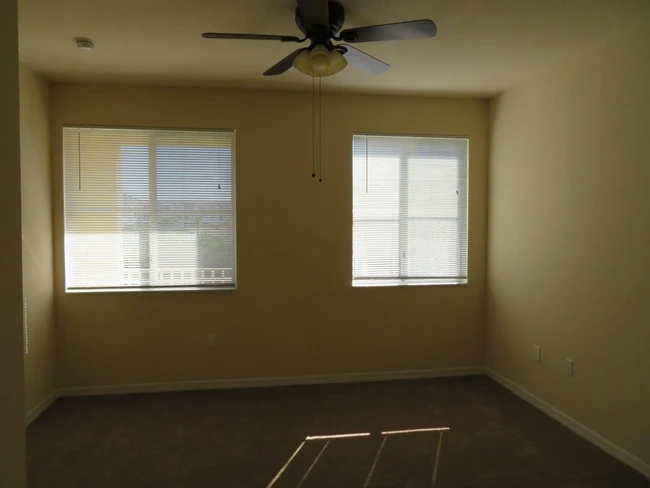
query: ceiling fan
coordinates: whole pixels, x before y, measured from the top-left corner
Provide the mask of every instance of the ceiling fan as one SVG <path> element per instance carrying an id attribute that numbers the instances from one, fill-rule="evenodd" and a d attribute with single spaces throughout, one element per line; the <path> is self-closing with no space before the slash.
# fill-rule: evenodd
<path id="1" fill-rule="evenodd" d="M 434 22 L 427 19 L 346 29 L 337 34 L 343 26 L 345 18 L 344 7 L 336 1 L 320 0 L 298 0 L 298 5 L 295 11 L 295 21 L 300 31 L 305 35 L 301 38 L 293 36 L 257 34 L 217 33 L 202 33 L 203 38 L 214 39 L 266 40 L 290 43 L 300 43 L 310 40 L 310 46 L 296 50 L 263 73 L 266 77 L 283 74 L 293 66 L 302 72 L 314 77 L 330 76 L 339 72 L 350 64 L 370 75 L 378 75 L 388 70 L 390 66 L 382 61 L 350 45 L 365 42 L 400 40 L 431 38 L 436 35 L 437 29 Z M 343 42 L 335 45 L 332 41 Z"/>

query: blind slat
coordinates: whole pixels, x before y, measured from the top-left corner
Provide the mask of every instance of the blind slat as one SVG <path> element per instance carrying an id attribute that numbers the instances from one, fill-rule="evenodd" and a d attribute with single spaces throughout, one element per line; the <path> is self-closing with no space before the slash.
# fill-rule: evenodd
<path id="1" fill-rule="evenodd" d="M 65 267 L 66 290 L 188 287 L 206 286 L 234 287 L 236 282 L 235 257 L 234 176 L 233 156 L 234 132 L 90 128 L 66 127 L 64 131 Z"/>
<path id="2" fill-rule="evenodd" d="M 356 134 L 353 139 L 353 286 L 411 284 L 464 283 L 467 279 L 468 174 L 468 140 L 463 138 L 373 136 Z"/>

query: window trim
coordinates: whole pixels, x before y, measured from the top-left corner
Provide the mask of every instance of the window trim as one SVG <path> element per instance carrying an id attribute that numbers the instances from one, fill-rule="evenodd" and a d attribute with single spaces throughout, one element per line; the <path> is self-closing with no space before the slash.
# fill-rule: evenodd
<path id="1" fill-rule="evenodd" d="M 351 150 L 351 170 L 350 179 L 352 183 L 354 176 L 354 137 L 419 138 L 459 139 L 467 141 L 466 164 L 463 169 L 465 174 L 465 178 L 459 177 L 459 187 L 465 190 L 467 197 L 466 214 L 467 230 L 466 277 L 455 277 L 415 278 L 402 276 L 393 278 L 359 277 L 355 279 L 353 261 L 351 268 L 351 288 L 381 288 L 404 287 L 439 286 L 465 286 L 469 284 L 470 255 L 469 250 L 470 204 L 470 163 L 471 139 L 469 135 L 460 135 L 408 133 L 353 132 L 350 146 Z M 351 185 L 352 211 L 351 219 L 352 223 L 352 235 L 354 231 L 354 184 Z M 400 200 L 404 182 L 401 174 L 403 163 L 403 156 L 400 156 Z M 354 240 L 351 238 L 351 255 L 354 256 Z M 400 225 L 400 246 L 402 241 L 402 230 Z M 400 269 L 403 262 L 400 258 Z M 400 201 L 400 208 L 404 205 Z M 459 245 L 462 240 L 458 239 Z"/>
<path id="2" fill-rule="evenodd" d="M 208 292 L 213 291 L 230 292 L 237 291 L 239 286 L 237 243 L 237 190 L 236 161 L 237 133 L 236 129 L 228 129 L 209 127 L 193 127 L 134 125 L 73 124 L 61 124 L 61 131 L 61 179 L 62 191 L 61 198 L 62 232 L 63 285 L 64 293 L 71 294 L 133 293 L 186 292 Z M 208 285 L 172 286 L 124 287 L 72 288 L 68 288 L 66 268 L 66 223 L 65 182 L 65 150 L 64 135 L 65 129 L 76 129 L 144 130 L 155 131 L 217 132 L 225 132 L 232 133 L 231 163 L 232 195 L 233 234 L 233 284 L 220 286 L 212 284 Z"/>

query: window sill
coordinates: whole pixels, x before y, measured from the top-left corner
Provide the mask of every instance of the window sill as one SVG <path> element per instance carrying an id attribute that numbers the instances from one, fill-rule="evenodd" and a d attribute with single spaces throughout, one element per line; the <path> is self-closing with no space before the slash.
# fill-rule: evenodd
<path id="1" fill-rule="evenodd" d="M 104 288 L 82 289 L 68 289 L 64 292 L 67 294 L 86 294 L 109 293 L 132 293 L 136 292 L 141 293 L 153 292 L 157 293 L 162 292 L 193 292 L 210 291 L 210 292 L 219 291 L 230 292 L 238 290 L 236 286 L 226 287 L 220 287 L 204 286 L 202 287 L 175 287 L 127 288 Z"/>
<path id="2" fill-rule="evenodd" d="M 355 288 L 380 287 L 399 287 L 422 286 L 461 286 L 469 284 L 467 279 L 454 279 L 452 280 L 428 280 L 424 281 L 400 280 L 361 280 L 352 282 L 352 286 Z"/>

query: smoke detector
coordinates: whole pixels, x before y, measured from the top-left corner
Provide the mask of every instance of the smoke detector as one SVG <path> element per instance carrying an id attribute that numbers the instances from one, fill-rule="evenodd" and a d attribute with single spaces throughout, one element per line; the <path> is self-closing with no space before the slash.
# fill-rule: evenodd
<path id="1" fill-rule="evenodd" d="M 93 50 L 95 46 L 94 42 L 91 40 L 87 38 L 77 38 L 75 40 L 77 47 L 81 50 L 89 52 Z"/>

